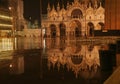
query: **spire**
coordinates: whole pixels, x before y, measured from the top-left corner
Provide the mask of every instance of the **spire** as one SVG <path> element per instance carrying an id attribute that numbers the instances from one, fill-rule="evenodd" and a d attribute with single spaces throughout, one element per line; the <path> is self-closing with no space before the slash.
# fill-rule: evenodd
<path id="1" fill-rule="evenodd" d="M 64 4 L 62 2 L 62 7 L 64 10 Z"/>
<path id="2" fill-rule="evenodd" d="M 96 8 L 94 9 L 98 8 L 98 5 L 97 0 L 95 0 L 94 8 Z"/>
<path id="3" fill-rule="evenodd" d="M 79 0 L 74 0 L 74 2 L 79 2 Z"/>
<path id="4" fill-rule="evenodd" d="M 67 8 L 68 10 L 70 5 L 68 1 L 67 0 Z"/>
<path id="5" fill-rule="evenodd" d="M 64 4 L 62 4 L 62 10 L 66 9 L 64 8 Z"/>
<path id="6" fill-rule="evenodd" d="M 89 2 L 89 8 L 91 8 L 91 2 Z"/>
<path id="7" fill-rule="evenodd" d="M 49 1 L 48 4 L 47 10 L 49 13 L 51 9 L 50 6 Z"/>
<path id="8" fill-rule="evenodd" d="M 54 4 L 52 10 L 55 10 Z"/>
<path id="9" fill-rule="evenodd" d="M 102 3 L 100 1 L 100 7 L 102 7 Z"/>
<path id="10" fill-rule="evenodd" d="M 58 1 L 57 7 L 57 11 L 61 10 L 60 9 L 60 5 Z"/>

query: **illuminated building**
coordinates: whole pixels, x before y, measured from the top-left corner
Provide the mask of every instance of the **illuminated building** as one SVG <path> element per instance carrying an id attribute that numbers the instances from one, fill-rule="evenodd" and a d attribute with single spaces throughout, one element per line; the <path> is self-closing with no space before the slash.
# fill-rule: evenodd
<path id="1" fill-rule="evenodd" d="M 0 24 L 1 28 L 0 26 L 1 31 L 0 32 L 2 32 L 6 30 L 11 30 L 9 31 L 5 31 L 7 32 L 3 34 L 3 32 L 2 35 L 0 36 L 14 36 L 19 34 L 21 30 L 22 31 L 24 28 L 26 23 L 23 16 L 23 1 L 21 0 L 7 0 L 6 3 L 7 4 L 9 5 L 5 7 L 2 7 L 0 10 L 1 14 L 0 12 Z"/>
<path id="2" fill-rule="evenodd" d="M 20 30 L 21 31 L 24 29 L 25 25 L 25 21 L 23 15 L 24 11 L 23 13 L 24 10 L 23 9 L 24 5 L 23 7 L 23 0 L 9 0 L 9 6 L 13 19 L 13 33 L 16 34 L 16 30 L 18 35 Z"/>
<path id="3" fill-rule="evenodd" d="M 38 29 L 38 23 L 39 22 L 35 21 L 35 24 L 31 25 L 31 23 L 29 21 L 25 20 L 23 15 L 24 13 L 24 5 L 23 0 L 9 0 L 9 7 L 11 7 L 11 11 L 13 18 L 13 26 L 14 24 L 13 28 L 14 34 L 20 36 L 32 37 L 35 36 L 41 36 L 39 35 L 40 33 L 40 29 Z"/>
<path id="4" fill-rule="evenodd" d="M 12 25 L 13 27 L 12 22 L 12 17 L 8 9 L 4 8 L 0 8 L 0 35 L 1 37 L 6 36 L 11 36 L 12 34 Z"/>
<path id="5" fill-rule="evenodd" d="M 49 5 L 48 3 L 47 14 L 46 16 L 42 16 L 42 28 L 45 28 L 46 32 L 46 37 L 66 37 L 64 36 L 70 37 L 68 36 L 73 37 L 90 36 L 94 36 L 94 31 L 99 31 L 104 30 L 105 25 L 104 27 L 105 20 L 104 22 L 105 16 L 105 10 L 103 6 L 102 7 L 102 2 L 99 1 L 101 0 L 93 0 L 91 1 L 87 0 L 83 1 L 75 0 L 74 1 L 71 5 L 68 1 L 67 3 L 64 7 L 64 5 L 62 5 L 62 8 L 58 2 L 56 9 L 54 5 L 52 6 L 54 7 L 50 7 L 50 3 Z"/>

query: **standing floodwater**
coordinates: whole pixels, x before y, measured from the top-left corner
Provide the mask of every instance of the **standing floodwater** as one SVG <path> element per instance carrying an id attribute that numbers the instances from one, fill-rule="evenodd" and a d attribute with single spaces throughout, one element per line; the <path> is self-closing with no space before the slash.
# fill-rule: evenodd
<path id="1" fill-rule="evenodd" d="M 3 84 L 9 83 L 10 84 L 21 84 L 25 83 L 34 84 L 42 83 L 46 84 L 50 83 L 61 84 L 59 83 L 68 84 L 81 84 L 79 83 L 86 84 L 103 84 L 104 81 L 111 73 L 113 65 L 108 62 L 110 64 L 108 65 L 104 64 L 106 59 L 108 54 L 110 57 L 110 50 L 109 45 L 111 44 L 106 41 L 98 41 L 100 42 L 91 39 L 87 40 L 82 38 L 83 39 L 76 39 L 56 38 L 45 38 L 41 39 L 37 37 L 34 38 L 30 37 L 29 38 L 25 37 L 20 37 L 18 38 L 0 38 L 0 80 L 1 80 Z M 103 61 L 102 54 L 104 57 L 106 54 L 106 58 L 104 58 L 104 60 Z M 105 67 L 108 66 L 110 67 Z"/>

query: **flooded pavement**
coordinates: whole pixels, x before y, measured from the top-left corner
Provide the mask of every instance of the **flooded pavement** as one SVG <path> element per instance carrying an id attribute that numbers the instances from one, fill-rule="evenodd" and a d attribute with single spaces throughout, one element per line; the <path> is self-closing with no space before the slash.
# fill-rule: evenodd
<path id="1" fill-rule="evenodd" d="M 39 83 L 46 84 L 50 83 L 57 84 L 81 84 L 103 84 L 103 83 L 108 77 L 112 72 L 113 65 L 114 67 L 115 65 L 114 60 L 108 59 L 108 55 L 112 54 L 112 57 L 115 51 L 111 51 L 113 52 L 111 53 L 109 44 L 96 42 L 96 43 L 91 40 L 90 42 L 86 42 L 86 41 L 83 42 L 75 40 L 63 39 L 58 38 L 54 39 L 42 39 L 42 42 L 40 38 L 0 38 L 0 80 L 2 84 L 41 84 Z M 114 46 L 116 44 L 113 44 L 113 48 Z M 107 58 L 102 58 L 103 56 Z M 108 60 L 106 63 L 106 59 Z"/>

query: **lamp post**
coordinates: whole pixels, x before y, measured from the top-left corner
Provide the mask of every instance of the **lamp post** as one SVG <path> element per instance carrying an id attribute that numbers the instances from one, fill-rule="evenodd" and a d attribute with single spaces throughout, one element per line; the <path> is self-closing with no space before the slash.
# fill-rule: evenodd
<path id="1" fill-rule="evenodd" d="M 42 37 L 43 39 L 42 30 L 42 0 L 40 0 L 40 22 L 41 34 L 41 49 L 42 47 L 42 39 L 43 41 Z"/>
<path id="2" fill-rule="evenodd" d="M 40 0 L 40 22 L 41 34 L 41 49 L 42 53 L 41 51 L 40 62 L 40 76 L 41 80 L 43 77 L 42 64 L 42 58 L 43 54 L 42 43 L 42 27 L 41 23 L 42 17 L 42 5 L 41 1 L 43 0 Z"/>

